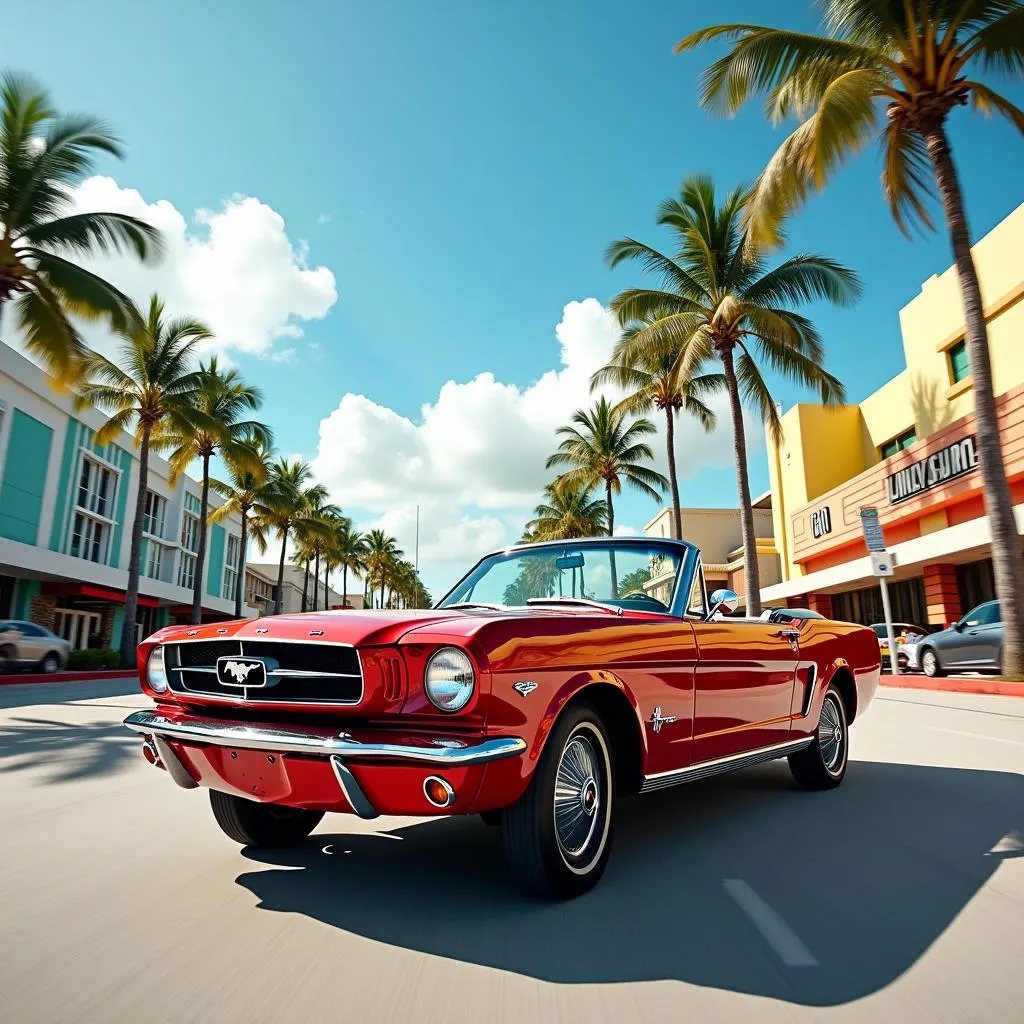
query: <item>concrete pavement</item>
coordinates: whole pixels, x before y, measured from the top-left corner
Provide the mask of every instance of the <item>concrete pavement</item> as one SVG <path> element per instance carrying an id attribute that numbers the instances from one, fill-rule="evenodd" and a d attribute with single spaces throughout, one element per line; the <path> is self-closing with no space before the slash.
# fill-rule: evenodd
<path id="1" fill-rule="evenodd" d="M 852 731 L 852 764 L 841 789 L 820 795 L 795 791 L 784 762 L 630 801 L 621 805 L 611 864 L 599 889 L 568 905 L 544 904 L 522 897 L 505 875 L 497 832 L 470 818 L 441 821 L 326 819 L 304 847 L 283 853 L 242 852 L 215 828 L 204 792 L 182 792 L 140 758 L 137 741 L 118 724 L 129 710 L 146 704 L 128 680 L 82 690 L 54 684 L 0 690 L 0 1021 L 18 1022 L 353 1021 L 645 1022 L 690 1020 L 1001 1021 L 1018 1017 L 1024 996 L 1024 704 L 1011 698 L 884 690 Z"/>

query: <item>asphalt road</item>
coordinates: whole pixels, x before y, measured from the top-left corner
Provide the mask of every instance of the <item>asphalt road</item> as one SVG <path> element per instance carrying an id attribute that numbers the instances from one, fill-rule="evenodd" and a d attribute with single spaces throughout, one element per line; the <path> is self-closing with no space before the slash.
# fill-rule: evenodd
<path id="1" fill-rule="evenodd" d="M 0 1020 L 7 1022 L 261 1022 L 506 1022 L 803 1021 L 984 1022 L 1023 1019 L 1024 989 L 1024 699 L 885 691 L 852 730 L 853 758 L 843 787 L 825 795 L 794 791 L 784 762 L 630 801 L 620 806 L 612 862 L 599 889 L 569 905 L 544 904 L 522 897 L 505 876 L 497 832 L 470 818 L 441 821 L 326 819 L 304 848 L 281 854 L 242 852 L 215 828 L 204 792 L 182 791 L 140 758 L 138 743 L 118 722 L 145 702 L 128 682 L 80 688 L 56 684 L 0 688 Z"/>

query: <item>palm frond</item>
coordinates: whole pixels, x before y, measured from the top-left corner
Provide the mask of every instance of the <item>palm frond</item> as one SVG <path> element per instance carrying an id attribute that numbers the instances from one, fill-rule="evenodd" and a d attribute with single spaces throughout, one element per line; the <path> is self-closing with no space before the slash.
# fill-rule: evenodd
<path id="1" fill-rule="evenodd" d="M 163 247 L 162 237 L 159 231 L 141 219 L 120 213 L 81 213 L 39 223 L 25 230 L 20 241 L 52 250 L 71 252 L 83 256 L 131 250 L 142 261 L 150 260 L 160 255 Z"/>
<path id="2" fill-rule="evenodd" d="M 1000 94 L 978 82 L 971 81 L 964 84 L 970 87 L 971 97 L 975 108 L 986 116 L 996 113 L 1000 114 L 1012 123 L 1020 132 L 1024 133 L 1024 112 Z M 1024 47 L 1018 53 L 1024 70 Z"/>
<path id="3" fill-rule="evenodd" d="M 901 232 L 909 238 L 913 227 L 931 230 L 935 227 L 925 202 L 934 195 L 931 163 L 924 140 L 918 133 L 908 130 L 901 120 L 890 120 L 882 134 L 884 168 L 882 176 L 883 191 L 894 220 Z"/>
<path id="4" fill-rule="evenodd" d="M 744 300 L 751 303 L 774 306 L 784 303 L 803 304 L 823 299 L 837 305 L 848 305 L 856 301 L 862 293 L 862 284 L 857 274 L 837 261 L 815 254 L 797 254 L 767 273 L 742 292 Z"/>

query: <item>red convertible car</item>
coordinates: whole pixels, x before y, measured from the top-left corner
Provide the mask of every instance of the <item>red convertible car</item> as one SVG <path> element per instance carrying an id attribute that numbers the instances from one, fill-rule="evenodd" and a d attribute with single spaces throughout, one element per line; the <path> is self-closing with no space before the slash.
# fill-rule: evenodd
<path id="1" fill-rule="evenodd" d="M 124 723 L 143 737 L 143 754 L 182 788 L 208 787 L 214 817 L 225 833 L 240 844 L 278 846 L 301 842 L 328 811 L 374 816 L 476 814 L 501 828 L 504 850 L 514 872 L 532 891 L 555 898 L 575 897 L 597 883 L 609 858 L 616 800 L 787 756 L 796 783 L 811 790 L 836 787 L 847 772 L 848 727 L 864 710 L 879 683 L 878 640 L 869 628 L 813 618 L 781 623 L 727 618 L 738 598 L 726 590 L 707 596 L 699 551 L 688 542 L 642 538 L 598 538 L 519 545 L 485 556 L 432 610 L 322 612 L 166 629 L 147 639 L 137 651 L 142 688 L 156 706 L 130 715 Z"/>

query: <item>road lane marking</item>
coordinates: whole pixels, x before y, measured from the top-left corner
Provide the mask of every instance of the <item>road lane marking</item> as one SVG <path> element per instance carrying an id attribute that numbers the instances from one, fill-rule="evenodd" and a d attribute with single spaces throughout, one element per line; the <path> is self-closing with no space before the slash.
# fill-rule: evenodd
<path id="1" fill-rule="evenodd" d="M 933 731 L 973 738 L 989 742 L 994 742 L 1014 745 L 1019 746 L 1024 746 L 1024 741 L 1014 739 L 997 737 L 965 731 L 938 727 L 928 727 Z"/>
<path id="2" fill-rule="evenodd" d="M 787 966 L 798 967 L 814 967 L 820 964 L 780 915 L 769 905 L 743 879 L 722 879 L 722 886 L 746 914 L 771 947 Z"/>

